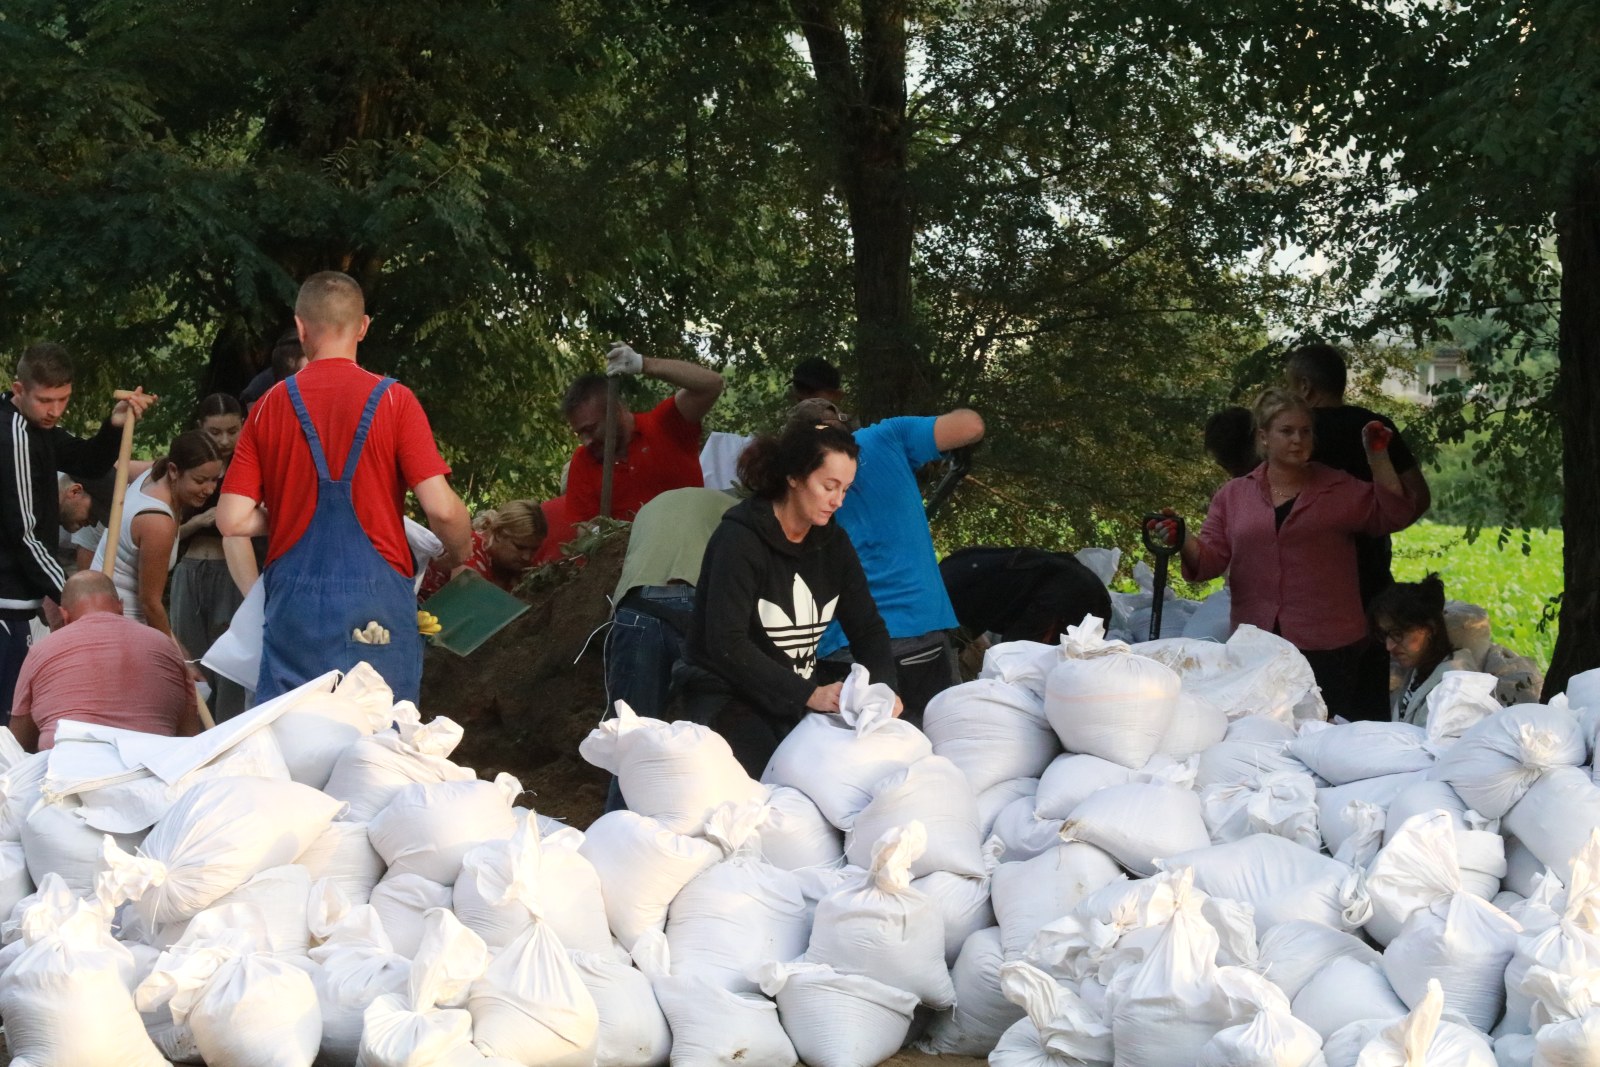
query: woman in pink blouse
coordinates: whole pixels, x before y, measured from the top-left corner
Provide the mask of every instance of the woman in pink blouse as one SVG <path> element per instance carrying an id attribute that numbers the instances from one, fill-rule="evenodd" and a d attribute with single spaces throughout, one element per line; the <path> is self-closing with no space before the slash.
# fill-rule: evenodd
<path id="1" fill-rule="evenodd" d="M 1359 591 L 1354 534 L 1378 535 L 1402 529 L 1416 517 L 1387 454 L 1390 433 L 1380 422 L 1369 423 L 1361 432 L 1374 479 L 1371 484 L 1312 461 L 1313 415 L 1304 402 L 1284 389 L 1271 388 L 1263 392 L 1253 408 L 1257 448 L 1264 461 L 1247 475 L 1229 481 L 1215 494 L 1199 534 L 1187 536 L 1181 547 L 1183 577 L 1201 582 L 1230 573 L 1233 627 L 1248 623 L 1286 638 L 1307 657 L 1331 713 L 1351 719 L 1388 719 L 1388 707 L 1362 707 L 1355 672 L 1362 650 L 1370 639 Z"/>

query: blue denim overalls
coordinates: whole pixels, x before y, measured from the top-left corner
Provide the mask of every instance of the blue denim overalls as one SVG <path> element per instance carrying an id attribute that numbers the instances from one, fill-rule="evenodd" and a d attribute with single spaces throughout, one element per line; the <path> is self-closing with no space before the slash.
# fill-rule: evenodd
<path id="1" fill-rule="evenodd" d="M 365 659 L 385 678 L 397 700 L 418 700 L 424 645 L 418 631 L 413 583 L 378 552 L 357 519 L 352 496 L 352 481 L 381 397 L 395 381 L 384 377 L 369 394 L 339 479 L 331 476 L 320 438 L 307 412 L 296 381 L 285 379 L 289 396 L 311 452 L 318 475 L 316 510 L 306 531 L 292 547 L 267 567 L 264 574 L 265 616 L 261 670 L 256 695 L 257 702 L 268 700 L 335 668 L 344 672 Z M 389 630 L 389 644 L 367 644 L 354 640 L 353 631 L 364 630 L 372 620 Z"/>

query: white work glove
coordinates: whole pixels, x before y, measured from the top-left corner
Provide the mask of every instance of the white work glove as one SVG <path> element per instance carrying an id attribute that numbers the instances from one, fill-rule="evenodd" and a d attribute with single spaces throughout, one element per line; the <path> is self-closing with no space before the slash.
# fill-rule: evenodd
<path id="1" fill-rule="evenodd" d="M 625 343 L 617 343 L 608 352 L 606 360 L 606 375 L 611 376 L 629 376 L 641 374 L 643 368 L 643 357 Z"/>

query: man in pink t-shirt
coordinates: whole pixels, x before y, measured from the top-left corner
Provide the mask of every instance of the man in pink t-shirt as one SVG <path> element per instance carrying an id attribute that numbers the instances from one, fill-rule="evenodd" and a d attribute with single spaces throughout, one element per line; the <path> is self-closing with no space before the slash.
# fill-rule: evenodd
<path id="1" fill-rule="evenodd" d="M 52 748 L 58 722 L 66 719 L 167 736 L 192 736 L 200 731 L 196 691 L 177 644 L 164 633 L 122 616 L 122 605 L 111 579 L 97 571 L 81 571 L 67 580 L 60 605 L 64 626 L 33 644 L 20 671 L 10 727 L 24 749 L 31 752 Z"/>

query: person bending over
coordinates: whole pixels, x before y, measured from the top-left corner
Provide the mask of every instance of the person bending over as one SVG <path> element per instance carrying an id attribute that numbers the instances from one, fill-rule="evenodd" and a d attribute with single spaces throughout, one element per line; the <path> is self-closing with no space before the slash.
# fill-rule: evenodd
<path id="1" fill-rule="evenodd" d="M 684 659 L 674 674 L 688 717 L 722 732 L 749 774 L 759 777 L 778 743 L 806 712 L 837 713 L 842 683 L 816 684 L 817 648 L 824 630 L 835 617 L 841 623 L 855 661 L 868 669 L 873 680 L 898 688 L 888 632 L 872 600 L 862 568 L 849 538 L 833 519 L 856 475 L 858 446 L 846 430 L 824 423 L 790 421 L 778 436 L 758 435 L 740 459 L 740 477 L 755 495 L 728 510 L 708 542 L 696 589 L 696 602 Z"/>
<path id="2" fill-rule="evenodd" d="M 60 603 L 63 627 L 39 640 L 28 653 L 18 679 L 11 729 L 25 750 L 32 752 L 52 748 L 58 723 L 66 719 L 167 736 L 193 736 L 200 728 L 195 688 L 177 645 L 168 636 L 122 615 L 123 604 L 112 581 L 99 571 L 81 571 L 66 581 Z"/>
<path id="3" fill-rule="evenodd" d="M 480 513 L 473 521 L 470 555 L 462 566 L 475 572 L 503 590 L 513 591 L 531 566 L 547 534 L 545 515 L 539 503 L 528 499 L 510 500 L 500 507 Z M 453 574 L 434 560 L 427 568 L 418 596 L 419 601 L 426 601 L 448 583 Z"/>

